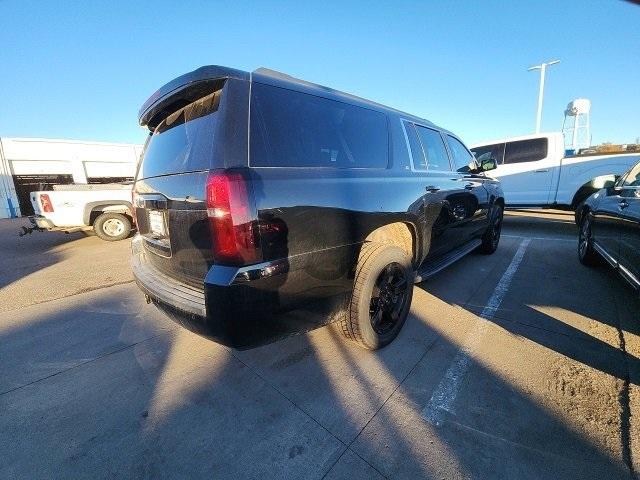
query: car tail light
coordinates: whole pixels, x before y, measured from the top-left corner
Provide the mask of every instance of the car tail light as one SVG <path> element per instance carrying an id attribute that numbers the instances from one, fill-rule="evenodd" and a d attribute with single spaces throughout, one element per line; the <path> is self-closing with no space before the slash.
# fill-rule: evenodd
<path id="1" fill-rule="evenodd" d="M 42 211 L 46 213 L 50 213 L 54 212 L 54 209 L 52 203 L 48 194 L 40 194 L 40 202 L 42 209 Z"/>
<path id="2" fill-rule="evenodd" d="M 235 265 L 256 263 L 261 260 L 261 255 L 257 217 L 250 193 L 250 186 L 244 177 L 240 172 L 226 171 L 213 171 L 208 175 L 206 190 L 206 203 L 212 240 L 212 245 L 214 260 L 222 264 L 231 264 Z"/>

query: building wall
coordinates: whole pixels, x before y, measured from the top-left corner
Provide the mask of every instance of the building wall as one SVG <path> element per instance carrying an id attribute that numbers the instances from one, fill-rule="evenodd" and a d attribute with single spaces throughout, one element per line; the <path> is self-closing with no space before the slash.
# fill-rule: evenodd
<path id="1" fill-rule="evenodd" d="M 24 192 L 19 183 L 28 178 L 32 183 L 40 177 L 46 182 L 57 176 L 66 178 L 70 175 L 74 183 L 89 183 L 92 178 L 107 179 L 112 178 L 117 179 L 133 177 L 142 149 L 142 145 L 48 139 L 14 138 L 1 138 L 0 143 L 0 219 L 27 213 L 20 211 L 17 191 Z"/>

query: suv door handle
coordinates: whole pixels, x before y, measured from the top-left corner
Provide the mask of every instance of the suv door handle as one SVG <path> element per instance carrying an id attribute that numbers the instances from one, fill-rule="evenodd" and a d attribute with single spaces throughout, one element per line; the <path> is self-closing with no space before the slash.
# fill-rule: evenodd
<path id="1" fill-rule="evenodd" d="M 535 172 L 533 173 L 542 173 L 549 172 L 549 169 L 538 169 L 533 171 Z"/>
<path id="2" fill-rule="evenodd" d="M 426 186 L 426 191 L 429 193 L 434 193 L 439 191 L 440 189 L 439 187 L 430 185 L 432 186 Z"/>
<path id="3" fill-rule="evenodd" d="M 628 207 L 629 207 L 629 203 L 625 200 L 623 200 L 619 202 L 619 209 L 622 210 Z"/>

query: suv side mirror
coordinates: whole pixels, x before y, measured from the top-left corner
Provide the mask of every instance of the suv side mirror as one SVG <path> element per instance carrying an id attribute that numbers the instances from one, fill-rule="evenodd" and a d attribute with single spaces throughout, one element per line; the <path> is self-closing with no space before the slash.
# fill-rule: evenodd
<path id="1" fill-rule="evenodd" d="M 497 163 L 496 159 L 492 156 L 491 152 L 487 152 L 479 156 L 477 160 L 479 164 L 477 171 L 488 171 L 493 170 L 497 168 Z"/>
<path id="2" fill-rule="evenodd" d="M 482 171 L 488 171 L 493 170 L 497 168 L 497 162 L 494 157 L 489 157 L 491 158 L 486 159 L 481 162 L 480 167 Z"/>

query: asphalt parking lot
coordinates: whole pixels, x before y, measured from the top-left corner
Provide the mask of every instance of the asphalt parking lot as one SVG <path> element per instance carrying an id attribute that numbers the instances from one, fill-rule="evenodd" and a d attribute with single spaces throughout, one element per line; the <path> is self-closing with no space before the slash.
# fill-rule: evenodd
<path id="1" fill-rule="evenodd" d="M 631 479 L 640 471 L 640 301 L 616 274 L 604 268 L 592 270 L 579 265 L 576 254 L 576 228 L 569 212 L 508 212 L 499 251 L 493 256 L 471 255 L 415 288 L 411 314 L 398 339 L 379 352 L 367 352 L 344 340 L 334 325 L 247 351 L 232 351 L 175 326 L 152 306 L 146 305 L 128 270 L 129 241 L 112 244 L 80 234 L 37 233 L 18 239 L 18 221 L 0 221 L 0 244 L 4 254 L 0 288 L 0 478 L 348 478 L 352 480 L 383 478 L 554 478 Z"/>

